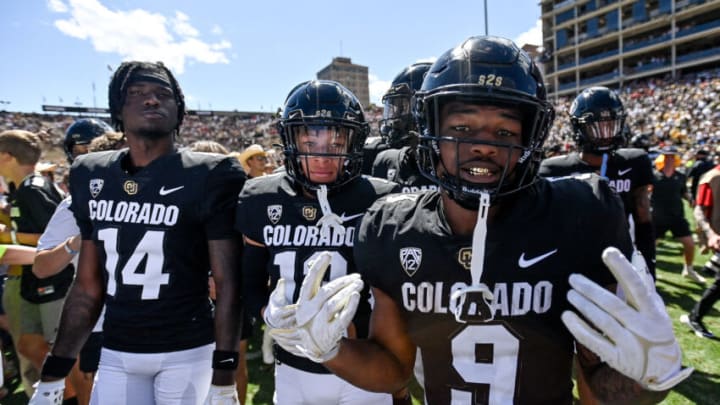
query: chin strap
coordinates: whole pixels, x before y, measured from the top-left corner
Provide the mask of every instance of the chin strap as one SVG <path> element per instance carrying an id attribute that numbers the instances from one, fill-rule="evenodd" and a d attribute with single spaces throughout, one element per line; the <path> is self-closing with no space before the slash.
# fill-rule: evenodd
<path id="1" fill-rule="evenodd" d="M 320 185 L 320 187 L 317 191 L 317 197 L 323 215 L 320 219 L 317 224 L 320 228 L 320 233 L 321 237 L 330 238 L 332 235 L 331 228 L 335 230 L 335 233 L 341 236 L 344 236 L 345 230 L 342 219 L 337 215 L 333 213 L 327 197 L 328 191 L 326 185 Z"/>
<path id="2" fill-rule="evenodd" d="M 600 176 L 603 178 L 607 179 L 607 175 L 606 175 L 609 157 L 607 152 L 602 154 L 602 163 L 600 169 Z"/>
<path id="3" fill-rule="evenodd" d="M 487 286 L 481 280 L 484 269 L 484 263 L 486 239 L 487 235 L 487 219 L 490 206 L 490 193 L 481 192 L 478 214 L 478 218 L 474 229 L 472 241 L 472 252 L 470 269 L 471 275 L 471 285 L 460 289 L 454 292 L 451 296 L 451 307 L 458 323 L 466 323 L 469 321 L 488 321 L 493 319 L 493 314 L 488 302 L 493 299 L 493 294 Z"/>

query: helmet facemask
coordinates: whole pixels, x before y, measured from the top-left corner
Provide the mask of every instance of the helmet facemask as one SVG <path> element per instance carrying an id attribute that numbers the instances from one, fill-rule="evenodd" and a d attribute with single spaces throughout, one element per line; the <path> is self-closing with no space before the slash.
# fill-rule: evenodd
<path id="1" fill-rule="evenodd" d="M 597 154 L 603 154 L 613 151 L 626 145 L 625 111 L 621 100 L 613 90 L 602 86 L 594 86 L 584 90 L 574 99 L 569 111 L 571 124 L 574 132 L 575 142 L 582 151 Z"/>
<path id="2" fill-rule="evenodd" d="M 367 130 L 365 124 L 322 118 L 289 120 L 281 124 L 283 128 L 283 138 L 288 165 L 288 174 L 306 188 L 310 190 L 317 190 L 320 185 L 326 185 L 329 189 L 339 187 L 359 176 L 362 165 L 362 146 L 367 135 Z M 311 168 L 318 168 L 316 173 L 308 172 Z M 323 163 L 317 162 L 319 158 Z M 333 171 L 335 175 L 331 176 Z"/>
<path id="3" fill-rule="evenodd" d="M 412 93 L 407 84 L 404 83 L 390 90 L 382 99 L 384 105 L 383 118 L 380 122 L 380 133 L 383 140 L 390 148 L 397 149 L 410 144 L 416 139 L 416 132 L 410 132 L 415 130 L 415 127 L 411 110 L 411 101 Z"/>
<path id="4" fill-rule="evenodd" d="M 512 94 L 508 91 L 500 92 L 479 91 L 468 86 L 461 86 L 443 93 L 424 96 L 415 107 L 424 112 L 422 121 L 426 123 L 426 130 L 420 135 L 419 156 L 419 165 L 423 174 L 437 182 L 459 204 L 468 209 L 477 209 L 481 192 L 489 193 L 492 201 L 529 186 L 535 181 L 538 167 L 542 158 L 542 146 L 546 137 L 554 115 L 552 108 L 549 104 L 536 101 L 520 94 Z M 440 126 L 440 111 L 444 104 L 452 101 L 510 109 L 517 111 L 521 115 L 522 129 L 521 144 L 517 144 L 467 138 L 443 136 Z M 481 171 L 488 170 L 495 172 L 497 179 L 491 183 L 479 183 L 468 181 L 458 174 L 463 170 Z M 498 148 L 494 158 L 472 154 L 466 158 L 460 155 L 462 145 L 466 149 L 472 147 L 467 145 L 486 145 Z M 444 161 L 440 152 L 441 144 L 453 144 L 455 155 L 461 157 L 453 162 Z M 486 161 L 483 166 L 491 169 L 477 168 L 468 169 L 474 161 L 479 162 Z"/>
<path id="5" fill-rule="evenodd" d="M 623 134 L 624 124 L 624 116 L 620 113 L 609 111 L 603 111 L 597 116 L 591 112 L 584 115 L 578 118 L 572 118 L 574 128 L 579 132 L 578 136 L 582 139 L 583 150 L 602 153 L 614 150 L 620 147 L 624 144 L 624 138 Z"/>

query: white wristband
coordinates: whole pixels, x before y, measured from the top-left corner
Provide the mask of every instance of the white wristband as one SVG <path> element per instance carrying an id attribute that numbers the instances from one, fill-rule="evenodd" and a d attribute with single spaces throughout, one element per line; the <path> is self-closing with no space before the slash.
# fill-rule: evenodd
<path id="1" fill-rule="evenodd" d="M 10 233 L 12 244 L 13 244 L 17 245 L 18 243 L 16 232 L 14 229 L 11 229 Z"/>
<path id="2" fill-rule="evenodd" d="M 73 250 L 70 246 L 70 239 L 69 239 L 65 241 L 64 246 L 64 250 L 69 254 L 73 256 L 79 253 L 79 251 L 77 250 Z"/>

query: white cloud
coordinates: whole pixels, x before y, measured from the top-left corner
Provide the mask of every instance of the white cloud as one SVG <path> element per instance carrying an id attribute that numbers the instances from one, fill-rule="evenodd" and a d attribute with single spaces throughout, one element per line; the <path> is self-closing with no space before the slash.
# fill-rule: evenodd
<path id="1" fill-rule="evenodd" d="M 380 106 L 382 97 L 387 91 L 390 87 L 392 80 L 380 80 L 377 76 L 373 74 L 368 75 L 369 86 L 369 90 L 370 102 Z"/>
<path id="2" fill-rule="evenodd" d="M 542 21 L 538 18 L 534 27 L 530 28 L 528 31 L 524 32 L 517 37 L 514 42 L 520 47 L 522 47 L 527 44 L 541 46 L 543 42 L 542 39 Z"/>
<path id="3" fill-rule="evenodd" d="M 214 25 L 211 29 L 211 33 L 215 35 L 222 35 L 223 31 L 221 27 L 217 25 Z"/>
<path id="4" fill-rule="evenodd" d="M 47 3 L 48 7 L 51 11 L 60 13 L 64 13 L 68 11 L 67 5 L 61 0 L 48 0 Z"/>
<path id="5" fill-rule="evenodd" d="M 176 11 L 176 16 L 172 21 L 173 31 L 180 36 L 185 36 L 196 37 L 200 34 L 195 28 L 190 25 L 188 16 L 180 11 Z"/>
<path id="6" fill-rule="evenodd" d="M 209 64 L 230 63 L 225 51 L 233 46 L 226 39 L 215 43 L 209 43 L 202 41 L 198 30 L 191 25 L 189 16 L 176 10 L 174 17 L 170 17 L 140 9 L 124 11 L 110 10 L 97 0 L 69 0 L 69 8 L 59 12 L 70 12 L 68 18 L 55 20 L 55 26 L 66 35 L 91 42 L 96 51 L 119 54 L 125 60 L 162 61 L 175 73 L 182 74 L 186 64 L 195 61 Z M 60 0 L 49 0 L 48 7 L 55 11 L 60 5 L 65 6 Z"/>

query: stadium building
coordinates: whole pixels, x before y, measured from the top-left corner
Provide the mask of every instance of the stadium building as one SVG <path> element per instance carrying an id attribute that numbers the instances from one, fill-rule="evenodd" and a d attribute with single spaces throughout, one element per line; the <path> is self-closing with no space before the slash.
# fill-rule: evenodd
<path id="1" fill-rule="evenodd" d="M 317 74 L 317 78 L 321 80 L 332 80 L 340 83 L 352 92 L 366 109 L 369 107 L 369 90 L 368 67 L 351 63 L 351 58 L 341 57 L 335 57 L 330 64 L 320 70 Z"/>
<path id="2" fill-rule="evenodd" d="M 544 68 L 545 78 L 552 96 L 573 96 L 586 87 L 593 85 L 601 85 L 614 88 L 622 87 L 636 80 L 652 77 L 669 77 L 676 78 L 683 74 L 720 67 L 720 1 L 716 0 L 541 0 L 544 53 L 539 58 Z"/>

